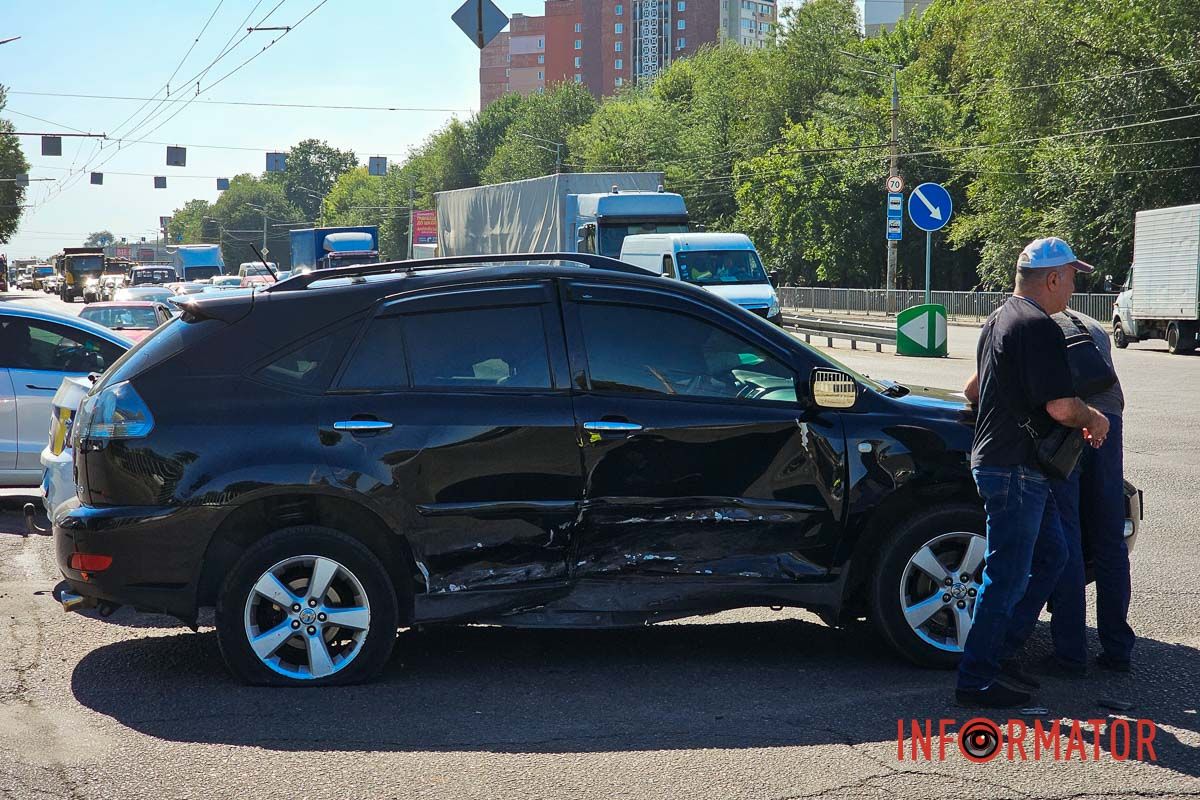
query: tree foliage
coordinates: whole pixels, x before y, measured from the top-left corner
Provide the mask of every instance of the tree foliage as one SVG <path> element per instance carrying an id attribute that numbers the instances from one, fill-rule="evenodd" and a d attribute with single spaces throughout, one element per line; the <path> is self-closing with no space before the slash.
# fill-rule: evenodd
<path id="1" fill-rule="evenodd" d="M 85 247 L 104 247 L 114 243 L 116 239 L 112 232 L 107 230 L 90 233 L 82 245 Z"/>
<path id="2" fill-rule="evenodd" d="M 26 187 L 18 186 L 14 180 L 0 181 L 0 243 L 7 243 L 17 229 L 22 214 L 27 192 Z M 0 118 L 0 177 L 9 178 L 28 171 L 29 164 L 24 155 L 17 136 L 11 134 L 15 129 L 9 121 Z M 6 105 L 6 88 L 0 84 L 0 113 Z"/>
<path id="3" fill-rule="evenodd" d="M 384 176 L 368 176 L 348 154 L 311 139 L 292 148 L 284 177 L 267 176 L 259 190 L 282 183 L 287 211 L 328 224 L 379 224 L 384 257 L 404 257 L 410 207 L 432 209 L 437 191 L 552 174 L 559 154 L 567 171 L 657 171 L 665 174 L 665 187 L 683 194 L 695 225 L 750 234 L 768 262 L 790 281 L 881 287 L 885 280 L 884 201 L 890 154 L 892 74 L 897 75 L 899 169 L 908 187 L 932 180 L 948 187 L 956 207 L 950 226 L 932 237 L 934 287 L 960 289 L 1009 285 L 1016 255 L 1028 239 L 1060 235 L 1119 282 L 1132 256 L 1133 216 L 1138 209 L 1195 202 L 1200 189 L 1200 18 L 1193 0 L 934 0 L 924 13 L 904 19 L 893 32 L 865 39 L 860 33 L 855 0 L 811 0 L 790 12 L 770 46 L 753 50 L 726 43 L 672 62 L 659 77 L 597 102 L 581 85 L 566 84 L 526 97 L 507 95 L 468 119 L 453 120 L 427 138 Z M 925 237 L 908 222 L 900 249 L 899 285 L 919 288 L 924 282 Z M 196 238 L 199 218 L 231 203 L 225 196 L 210 210 L 190 204 L 176 213 L 171 230 Z"/>
<path id="4" fill-rule="evenodd" d="M 290 264 L 290 226 L 303 227 L 303 212 L 288 200 L 283 187 L 273 180 L 257 178 L 247 173 L 232 178 L 229 187 L 211 207 L 209 214 L 216 222 L 223 260 L 231 269 L 244 262 L 258 260 L 250 244 L 262 247 L 264 225 L 270 260 L 282 264 Z"/>

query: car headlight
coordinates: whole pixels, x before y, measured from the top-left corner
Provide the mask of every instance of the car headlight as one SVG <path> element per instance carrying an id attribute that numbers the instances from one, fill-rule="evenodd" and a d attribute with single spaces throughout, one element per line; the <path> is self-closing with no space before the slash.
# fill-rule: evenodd
<path id="1" fill-rule="evenodd" d="M 780 314 L 781 308 L 777 298 L 772 297 L 770 304 L 769 304 L 767 313 L 768 317 L 774 317 Z"/>

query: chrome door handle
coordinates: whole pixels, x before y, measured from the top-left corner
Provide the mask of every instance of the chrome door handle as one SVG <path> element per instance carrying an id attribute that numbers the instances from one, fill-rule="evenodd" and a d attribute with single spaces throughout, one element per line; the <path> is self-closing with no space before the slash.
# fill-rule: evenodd
<path id="1" fill-rule="evenodd" d="M 335 422 L 333 425 L 334 430 L 355 433 L 376 433 L 386 431 L 393 428 L 393 424 L 389 422 L 377 420 L 349 420 Z"/>
<path id="2" fill-rule="evenodd" d="M 583 424 L 584 429 L 588 431 L 600 434 L 611 433 L 624 433 L 628 434 L 642 431 L 644 427 L 640 424 L 631 422 L 605 421 L 590 421 Z"/>

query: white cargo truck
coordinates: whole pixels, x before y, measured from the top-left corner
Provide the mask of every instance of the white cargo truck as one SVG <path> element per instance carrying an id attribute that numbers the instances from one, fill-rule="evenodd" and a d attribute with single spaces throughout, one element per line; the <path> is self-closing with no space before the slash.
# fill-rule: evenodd
<path id="1" fill-rule="evenodd" d="M 1134 259 L 1125 285 L 1114 306 L 1113 325 L 1114 345 L 1124 348 L 1131 341 L 1165 339 L 1170 353 L 1189 353 L 1195 349 L 1200 328 L 1200 204 L 1140 211 L 1135 216 Z"/>
<path id="2" fill-rule="evenodd" d="M 687 232 L 688 224 L 686 204 L 680 195 L 663 191 L 663 173 L 625 173 L 572 173 L 435 193 L 440 254 L 445 256 L 559 252 L 598 254 L 618 259 L 625 235 Z"/>

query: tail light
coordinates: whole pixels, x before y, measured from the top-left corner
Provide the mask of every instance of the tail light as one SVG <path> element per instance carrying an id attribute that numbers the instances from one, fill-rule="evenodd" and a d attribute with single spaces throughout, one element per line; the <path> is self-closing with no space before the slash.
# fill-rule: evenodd
<path id="1" fill-rule="evenodd" d="M 75 436 L 80 440 L 86 439 L 95 441 L 142 438 L 153 430 L 154 420 L 149 408 L 127 380 L 106 387 L 97 393 L 86 397 L 81 405 L 75 423 Z"/>
<path id="2" fill-rule="evenodd" d="M 111 565 L 113 559 L 110 555 L 91 554 L 76 552 L 70 555 L 68 567 L 75 570 L 85 572 L 99 572 L 108 569 Z"/>

